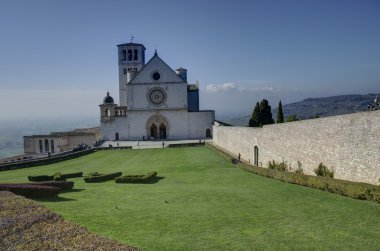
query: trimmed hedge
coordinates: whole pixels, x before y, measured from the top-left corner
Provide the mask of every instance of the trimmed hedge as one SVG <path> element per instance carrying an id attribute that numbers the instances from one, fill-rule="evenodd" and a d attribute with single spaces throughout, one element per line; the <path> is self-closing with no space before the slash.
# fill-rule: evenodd
<path id="1" fill-rule="evenodd" d="M 44 175 L 32 176 L 28 176 L 28 180 L 33 182 L 50 181 L 64 181 L 68 178 L 82 177 L 83 176 L 83 172 L 78 172 L 74 173 L 68 173 L 66 174 L 56 173 L 53 175 Z"/>
<path id="2" fill-rule="evenodd" d="M 122 172 L 115 172 L 117 173 L 103 174 L 105 175 L 89 176 L 84 178 L 84 181 L 87 183 L 91 183 L 102 182 L 106 181 L 113 180 L 117 177 L 121 176 L 122 174 Z"/>
<path id="3" fill-rule="evenodd" d="M 268 177 L 285 182 L 304 186 L 334 193 L 345 196 L 351 197 L 357 199 L 373 201 L 380 203 L 380 186 L 364 183 L 355 182 L 335 179 L 319 176 L 314 176 L 306 175 L 301 173 L 285 172 L 272 169 L 264 168 L 253 166 L 249 166 L 245 164 L 240 165 L 244 170 L 267 177 Z"/>
<path id="4" fill-rule="evenodd" d="M 115 181 L 117 183 L 148 183 L 152 181 L 157 176 L 157 172 L 151 172 L 146 175 L 128 175 L 116 178 Z"/>
<path id="5" fill-rule="evenodd" d="M 47 181 L 43 182 L 29 183 L 26 185 L 33 185 L 44 186 L 57 187 L 61 189 L 62 190 L 71 190 L 74 186 L 74 182 L 72 181 Z"/>
<path id="6" fill-rule="evenodd" d="M 173 148 L 189 147 L 195 147 L 204 146 L 205 144 L 205 142 L 200 142 L 202 143 L 197 142 L 195 143 L 188 143 L 174 144 L 170 144 L 166 147 Z"/>
<path id="7" fill-rule="evenodd" d="M 28 176 L 28 180 L 31 181 L 35 182 L 46 181 L 52 181 L 54 177 L 54 175 L 39 175 L 37 176 Z"/>
<path id="8" fill-rule="evenodd" d="M 42 185 L 22 184 L 0 184 L 0 191 L 9 191 L 21 196 L 24 196 L 30 198 L 56 197 L 55 196 L 62 190 L 60 188 L 56 187 Z"/>

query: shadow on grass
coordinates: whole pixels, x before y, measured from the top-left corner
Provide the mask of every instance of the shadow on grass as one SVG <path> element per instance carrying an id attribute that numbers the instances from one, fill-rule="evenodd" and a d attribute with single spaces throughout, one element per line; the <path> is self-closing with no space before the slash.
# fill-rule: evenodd
<path id="1" fill-rule="evenodd" d="M 57 202 L 72 201 L 76 201 L 76 199 L 73 199 L 61 197 L 57 196 L 59 197 L 44 198 L 41 198 L 35 199 L 36 201 L 43 202 Z"/>
<path id="2" fill-rule="evenodd" d="M 144 183 L 147 184 L 154 184 L 165 178 L 166 177 L 157 176 L 153 178 L 146 182 Z"/>
<path id="3" fill-rule="evenodd" d="M 76 192 L 80 192 L 86 189 L 71 189 L 69 190 L 64 190 L 61 192 L 60 193 L 60 194 L 71 193 Z"/>

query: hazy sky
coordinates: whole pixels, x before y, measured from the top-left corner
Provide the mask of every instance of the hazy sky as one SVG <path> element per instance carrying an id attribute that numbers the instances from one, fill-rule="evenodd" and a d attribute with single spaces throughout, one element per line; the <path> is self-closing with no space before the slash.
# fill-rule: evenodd
<path id="1" fill-rule="evenodd" d="M 298 101 L 308 97 L 330 96 L 342 94 L 380 92 L 380 0 L 313 0 L 212 1 L 202 0 L 144 1 L 24 0 L 0 0 L 0 114 L 2 118 L 70 116 L 98 116 L 99 106 L 108 88 L 118 103 L 117 44 L 128 42 L 131 33 L 135 36 L 135 42 L 142 43 L 147 47 L 146 58 L 150 59 L 156 48 L 161 58 L 173 68 L 181 66 L 188 68 L 189 82 L 199 81 L 201 88 L 201 107 L 218 111 L 216 116 L 226 113 L 250 113 L 256 101 L 267 97 L 274 108 L 280 99 L 285 103 Z"/>

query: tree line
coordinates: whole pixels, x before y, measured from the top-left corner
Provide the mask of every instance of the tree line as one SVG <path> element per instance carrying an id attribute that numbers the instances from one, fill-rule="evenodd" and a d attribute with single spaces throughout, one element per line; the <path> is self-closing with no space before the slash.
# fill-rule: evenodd
<path id="1" fill-rule="evenodd" d="M 266 99 L 264 99 L 260 102 L 257 102 L 252 114 L 252 115 L 249 121 L 249 127 L 261 127 L 264 125 L 270 124 L 274 124 L 275 122 L 272 116 L 271 107 Z M 280 99 L 279 103 L 276 121 L 276 123 L 284 123 L 284 118 L 281 100 Z M 299 120 L 296 115 L 291 115 L 287 117 L 285 122 L 290 122 Z"/>

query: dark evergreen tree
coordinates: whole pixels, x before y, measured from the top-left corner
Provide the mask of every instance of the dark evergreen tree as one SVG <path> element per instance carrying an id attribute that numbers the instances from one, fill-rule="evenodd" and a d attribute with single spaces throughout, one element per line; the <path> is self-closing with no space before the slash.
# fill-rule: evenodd
<path id="1" fill-rule="evenodd" d="M 281 100 L 280 99 L 279 103 L 277 115 L 277 118 L 276 123 L 283 123 L 284 121 L 284 117 L 283 113 Z"/>
<path id="2" fill-rule="evenodd" d="M 266 125 L 269 124 L 274 124 L 274 120 L 273 120 L 271 111 L 271 107 L 266 99 L 263 99 L 260 103 L 259 110 L 260 108 L 260 113 L 261 121 L 260 126 Z"/>
<path id="3" fill-rule="evenodd" d="M 260 125 L 260 115 L 259 102 L 257 102 L 251 117 L 249 121 L 249 127 L 259 127 Z"/>
<path id="4" fill-rule="evenodd" d="M 274 122 L 273 118 L 272 117 L 271 108 L 269 105 L 268 100 L 264 99 L 260 102 L 261 103 L 257 102 L 255 108 L 249 121 L 249 126 L 252 127 L 260 127 L 267 124 L 273 124 Z"/>

